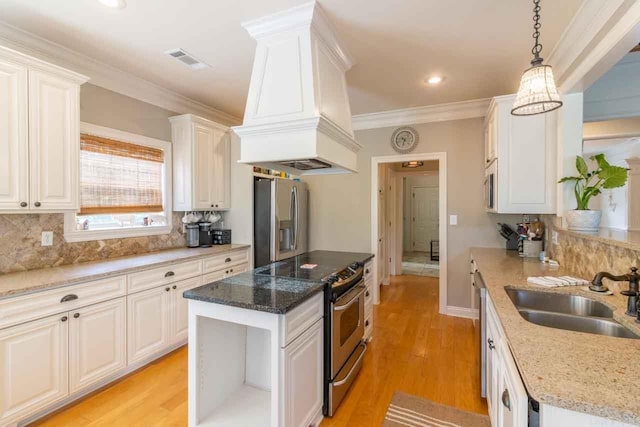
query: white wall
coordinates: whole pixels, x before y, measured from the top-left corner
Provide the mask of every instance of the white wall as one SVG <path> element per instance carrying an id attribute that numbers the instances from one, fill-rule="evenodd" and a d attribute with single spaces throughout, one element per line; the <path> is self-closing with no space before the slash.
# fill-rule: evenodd
<path id="1" fill-rule="evenodd" d="M 238 163 L 240 156 L 240 141 L 236 134 L 231 131 L 231 208 L 226 215 L 227 227 L 232 230 L 232 239 L 233 243 L 240 243 L 252 245 L 250 257 L 251 265 L 253 265 L 253 170 L 252 166 Z"/>
<path id="2" fill-rule="evenodd" d="M 420 142 L 414 152 L 448 152 L 448 213 L 458 215 L 458 226 L 448 226 L 448 305 L 470 307 L 471 297 L 468 270 L 469 246 L 504 247 L 504 241 L 496 231 L 496 222 L 507 222 L 513 224 L 520 220 L 520 215 L 495 215 L 486 213 L 483 204 L 484 160 L 484 138 L 483 119 L 478 118 L 463 120 L 421 124 L 413 126 L 420 134 Z M 310 188 L 310 249 L 322 249 L 346 251 L 372 252 L 371 241 L 371 156 L 395 155 L 389 141 L 395 128 L 356 131 L 356 139 L 364 146 L 358 155 L 358 174 L 304 177 Z"/>
<path id="3" fill-rule="evenodd" d="M 411 188 L 419 186 L 426 187 L 438 187 L 438 172 L 433 172 L 427 175 L 410 175 L 403 177 L 403 239 L 403 251 L 412 251 L 411 238 Z"/>

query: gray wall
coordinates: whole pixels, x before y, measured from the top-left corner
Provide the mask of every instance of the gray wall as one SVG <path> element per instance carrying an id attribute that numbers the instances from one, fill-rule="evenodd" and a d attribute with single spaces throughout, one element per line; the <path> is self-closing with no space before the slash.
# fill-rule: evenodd
<path id="1" fill-rule="evenodd" d="M 142 135 L 167 141 L 171 141 L 171 128 L 168 118 L 178 114 L 161 108 L 108 90 L 97 86 L 87 83 L 81 86 L 80 97 L 80 113 L 81 121 Z"/>
<path id="2" fill-rule="evenodd" d="M 514 224 L 522 218 L 518 215 L 495 215 L 486 213 L 483 206 L 484 158 L 484 141 L 483 120 L 479 118 L 463 120 L 414 125 L 420 135 L 420 142 L 415 153 L 447 152 L 447 165 L 448 213 L 458 215 L 458 226 L 448 226 L 448 302 L 449 306 L 470 307 L 471 303 L 468 261 L 470 246 L 503 247 L 504 242 L 496 231 L 495 222 L 504 221 Z M 304 178 L 310 188 L 310 248 L 349 251 L 371 251 L 371 158 L 375 156 L 395 155 L 389 141 L 394 128 L 383 128 L 356 132 L 356 139 L 364 146 L 358 155 L 358 174 L 320 176 Z"/>

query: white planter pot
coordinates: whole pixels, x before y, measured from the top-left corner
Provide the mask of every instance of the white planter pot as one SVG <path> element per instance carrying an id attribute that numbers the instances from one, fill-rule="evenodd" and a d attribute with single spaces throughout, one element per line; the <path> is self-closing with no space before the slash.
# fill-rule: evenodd
<path id="1" fill-rule="evenodd" d="M 568 229 L 575 231 L 598 232 L 601 219 L 602 212 L 598 210 L 572 210 L 567 212 L 566 218 L 568 223 Z"/>

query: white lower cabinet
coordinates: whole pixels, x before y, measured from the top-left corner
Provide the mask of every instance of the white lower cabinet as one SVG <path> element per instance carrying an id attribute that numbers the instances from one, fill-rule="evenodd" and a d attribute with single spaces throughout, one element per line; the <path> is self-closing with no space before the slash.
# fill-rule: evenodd
<path id="1" fill-rule="evenodd" d="M 197 287 L 202 285 L 202 277 L 200 276 L 194 278 L 185 280 L 175 284 L 172 287 L 172 292 L 171 311 L 174 315 L 171 328 L 171 343 L 173 344 L 187 339 L 188 335 L 188 300 L 183 297 L 183 292 Z"/>
<path id="2" fill-rule="evenodd" d="M 528 396 L 524 387 L 518 371 L 507 344 L 503 339 L 500 346 L 501 362 L 499 386 L 497 390 L 498 394 L 499 402 L 497 402 L 498 410 L 498 419 L 501 422 L 500 427 L 526 427 L 528 424 Z"/>
<path id="3" fill-rule="evenodd" d="M 65 313 L 44 318 L 16 326 L 0 330 L 0 425 L 8 425 L 23 417 L 66 397 L 68 393 L 68 315 Z"/>
<path id="4" fill-rule="evenodd" d="M 132 364 L 142 360 L 162 350 L 170 344 L 170 323 L 169 308 L 171 300 L 171 285 L 167 285 L 127 296 L 127 333 L 128 363 Z"/>
<path id="5" fill-rule="evenodd" d="M 120 298 L 69 312 L 69 387 L 71 393 L 78 391 L 117 372 L 127 366 L 126 349 L 126 298 Z"/>
<path id="6" fill-rule="evenodd" d="M 487 390 L 487 403 L 492 427 L 528 427 L 528 397 L 507 342 L 489 296 L 487 296 L 487 355 L 486 368 Z"/>
<path id="7" fill-rule="evenodd" d="M 286 426 L 308 426 L 313 420 L 315 415 L 321 410 L 323 403 L 323 362 L 324 358 L 323 347 L 323 319 L 320 319 L 299 337 L 282 350 L 285 382 L 283 392 L 285 398 L 280 400 L 285 407 L 284 416 Z"/>

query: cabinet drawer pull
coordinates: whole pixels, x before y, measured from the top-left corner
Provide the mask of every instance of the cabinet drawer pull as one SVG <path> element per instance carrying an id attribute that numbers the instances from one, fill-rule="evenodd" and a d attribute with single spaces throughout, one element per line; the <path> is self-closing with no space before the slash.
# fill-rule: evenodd
<path id="1" fill-rule="evenodd" d="M 40 207 L 41 205 L 41 203 L 39 202 L 35 202 L 34 205 L 36 207 Z"/>
<path id="2" fill-rule="evenodd" d="M 80 313 L 76 313 L 72 316 L 77 319 L 78 318 L 80 317 Z"/>
<path id="3" fill-rule="evenodd" d="M 225 261 L 225 263 L 231 262 L 231 258 L 226 258 Z"/>
<path id="4" fill-rule="evenodd" d="M 25 202 L 21 202 L 20 205 L 20 207 L 27 207 L 28 204 Z"/>
<path id="5" fill-rule="evenodd" d="M 488 341 L 488 345 L 491 350 L 495 349 L 495 347 L 493 339 L 489 338 Z"/>
<path id="6" fill-rule="evenodd" d="M 70 294 L 65 296 L 59 301 L 62 303 L 70 301 L 77 300 L 78 298 L 78 296 L 74 294 Z"/>
<path id="7" fill-rule="evenodd" d="M 501 399 L 504 406 L 509 410 L 511 410 L 511 407 L 509 394 L 508 389 L 505 389 L 502 394 L 502 395 Z"/>
<path id="8" fill-rule="evenodd" d="M 67 316 L 63 316 L 61 319 L 61 322 L 65 322 L 69 319 L 68 318 Z"/>
<path id="9" fill-rule="evenodd" d="M 164 276 L 165 278 L 174 276 L 176 274 L 172 271 L 167 271 L 169 272 L 166 272 Z"/>

